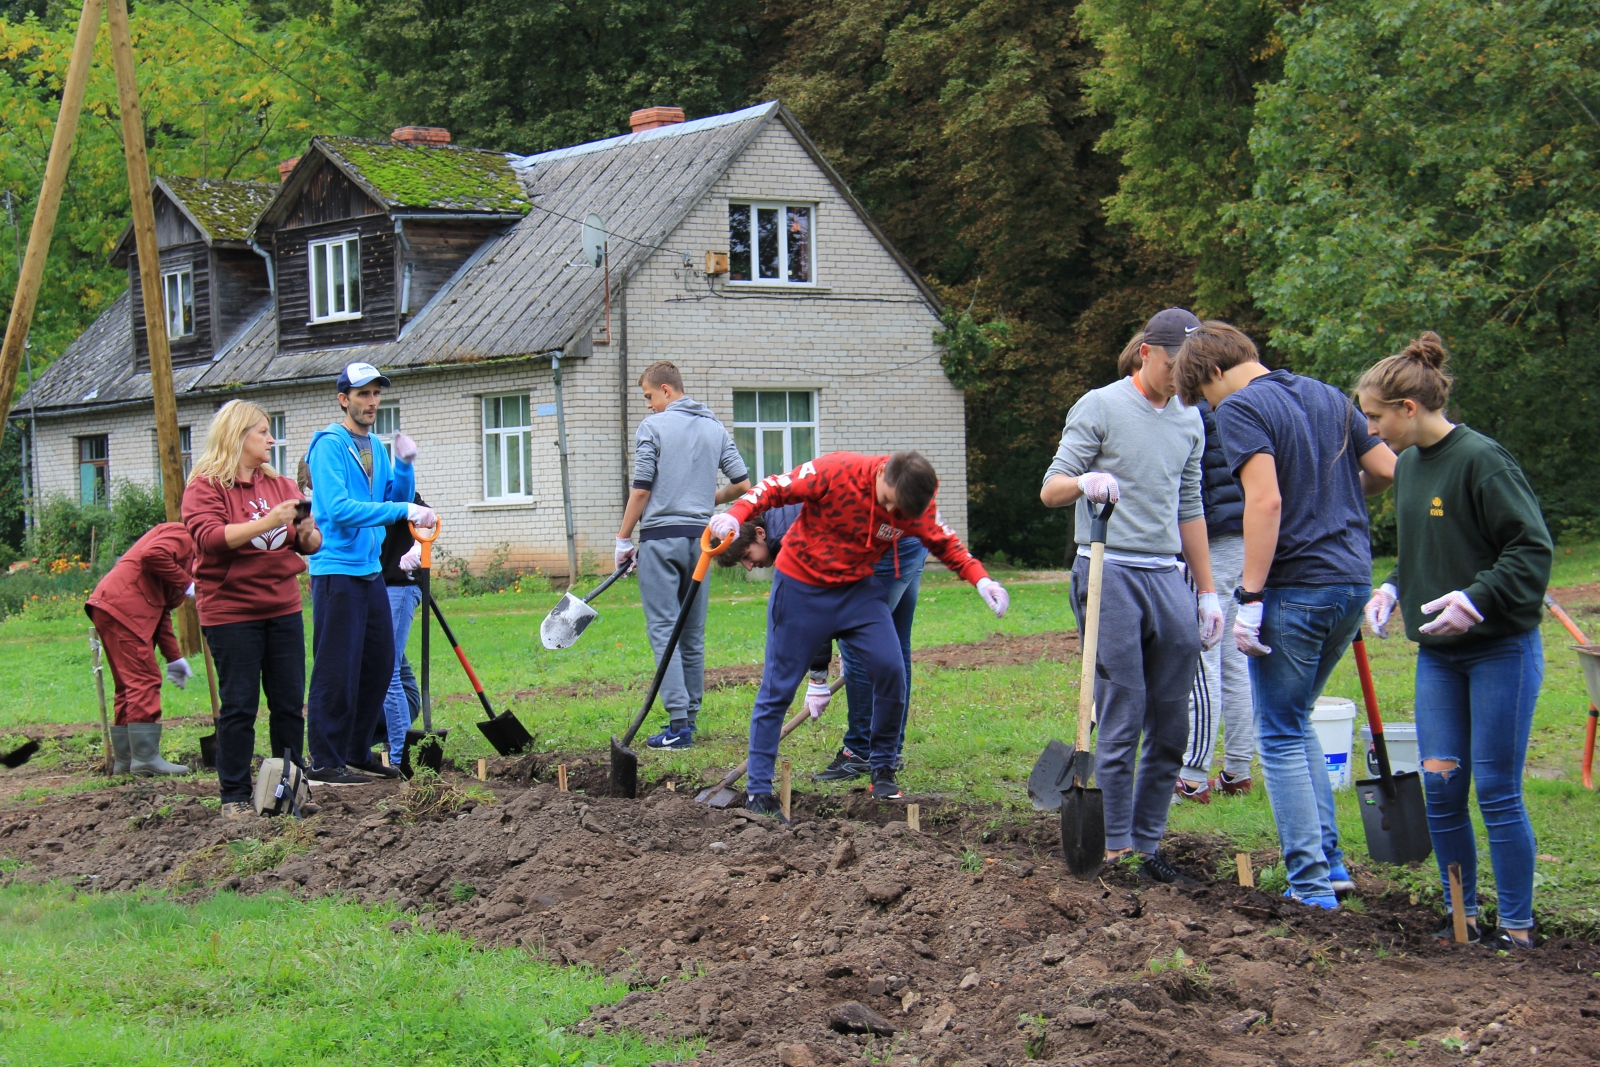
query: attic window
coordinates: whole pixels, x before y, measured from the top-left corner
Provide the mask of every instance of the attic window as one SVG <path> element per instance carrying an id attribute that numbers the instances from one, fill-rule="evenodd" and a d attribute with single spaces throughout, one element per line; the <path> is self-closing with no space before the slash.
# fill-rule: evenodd
<path id="1" fill-rule="evenodd" d="M 191 266 L 165 272 L 161 275 L 168 337 L 173 340 L 187 337 L 195 333 L 193 274 Z"/>
<path id="2" fill-rule="evenodd" d="M 311 324 L 352 319 L 361 317 L 360 244 L 358 235 L 349 235 L 329 240 L 310 242 L 308 250 L 310 276 Z"/>
<path id="3" fill-rule="evenodd" d="M 734 283 L 751 283 L 767 285 L 814 284 L 814 205 L 729 202 L 729 282 Z"/>

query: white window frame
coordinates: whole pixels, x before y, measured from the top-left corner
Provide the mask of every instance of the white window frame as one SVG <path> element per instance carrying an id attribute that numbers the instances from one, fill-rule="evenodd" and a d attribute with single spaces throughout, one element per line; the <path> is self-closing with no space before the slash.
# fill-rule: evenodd
<path id="1" fill-rule="evenodd" d="M 375 418 L 372 433 L 380 441 L 391 461 L 393 457 L 392 446 L 394 435 L 401 432 L 401 420 L 400 407 L 397 401 L 384 401 L 380 403 Z"/>
<path id="2" fill-rule="evenodd" d="M 294 476 L 286 470 L 289 461 L 287 445 L 288 434 L 286 412 L 272 412 L 268 414 L 269 422 L 269 432 L 274 441 L 271 451 L 270 464 L 282 475 Z"/>
<path id="3" fill-rule="evenodd" d="M 819 427 L 819 393 L 813 389 L 755 387 L 735 389 L 734 396 L 733 436 L 748 467 L 753 482 L 774 474 L 786 473 L 806 461 L 822 454 Z M 786 414 L 783 420 L 762 418 L 760 393 L 785 395 Z M 768 469 L 766 461 L 768 434 L 780 434 L 783 459 L 782 468 Z M 809 395 L 810 419 L 792 419 L 792 396 L 797 394 Z M 739 394 L 757 394 L 754 420 L 740 417 Z M 795 458 L 804 449 L 796 450 L 793 430 L 810 430 L 811 455 Z"/>
<path id="4" fill-rule="evenodd" d="M 197 332 L 194 304 L 193 279 L 193 266 L 189 265 L 162 272 L 162 294 L 168 337 L 172 340 L 190 337 Z M 183 320 L 187 310 L 187 325 Z M 178 302 L 174 306 L 174 297 Z"/>
<path id="5" fill-rule="evenodd" d="M 482 441 L 483 483 L 483 498 L 486 503 L 526 502 L 533 500 L 531 449 L 534 412 L 534 405 L 530 393 L 522 393 L 482 395 L 480 408 Z M 516 480 L 521 488 L 512 492 L 513 481 L 507 468 L 513 451 L 520 452 L 520 462 Z M 505 413 L 507 400 L 520 402 L 520 424 L 507 423 Z M 514 439 L 515 447 L 508 447 Z"/>
<path id="6" fill-rule="evenodd" d="M 731 286 L 760 286 L 815 287 L 818 283 L 818 235 L 817 226 L 818 206 L 815 202 L 792 201 L 760 201 L 729 198 L 728 230 L 730 253 L 730 272 L 727 283 Z M 786 223 L 789 209 L 802 209 L 808 212 L 809 226 L 810 277 L 803 281 L 791 281 L 788 276 L 789 244 L 789 229 Z M 751 278 L 735 280 L 732 275 L 733 229 L 732 210 L 739 207 L 749 208 L 751 272 Z M 760 265 L 759 213 L 763 210 L 776 210 L 779 214 L 779 224 L 777 228 L 779 275 L 772 278 L 759 277 Z"/>
<path id="7" fill-rule="evenodd" d="M 309 323 L 314 324 L 354 320 L 362 318 L 362 301 L 360 241 L 360 234 L 346 234 L 338 237 L 309 242 L 307 247 L 308 301 Z M 345 273 L 344 310 L 336 307 L 337 285 L 332 265 L 336 249 L 342 258 Z M 317 267 L 319 251 L 327 259 L 320 287 Z M 354 310 L 350 309 L 351 291 L 349 269 L 352 261 L 354 265 Z M 323 299 L 319 305 L 319 287 Z"/>

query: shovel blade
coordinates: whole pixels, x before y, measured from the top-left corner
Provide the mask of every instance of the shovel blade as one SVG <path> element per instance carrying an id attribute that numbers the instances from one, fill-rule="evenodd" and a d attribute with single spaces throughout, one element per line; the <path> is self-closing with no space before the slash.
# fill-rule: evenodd
<path id="1" fill-rule="evenodd" d="M 610 792 L 612 796 L 633 799 L 637 797 L 638 774 L 638 757 L 634 752 L 626 747 L 613 734 L 611 738 L 610 757 Z"/>
<path id="2" fill-rule="evenodd" d="M 1028 778 L 1028 788 L 1029 796 L 1035 810 L 1043 811 L 1060 809 L 1062 802 L 1062 791 L 1070 785 L 1074 751 L 1074 747 L 1052 739 L 1038 758 Z"/>
<path id="3" fill-rule="evenodd" d="M 206 769 L 216 769 L 217 735 L 214 731 L 213 733 L 200 737 L 200 762 L 202 767 Z"/>
<path id="4" fill-rule="evenodd" d="M 497 753 L 502 756 L 511 756 L 527 750 L 533 744 L 533 738 L 511 711 L 507 710 L 485 721 L 480 721 L 476 725 Z"/>
<path id="5" fill-rule="evenodd" d="M 735 804 L 740 798 L 739 792 L 729 787 L 724 787 L 716 792 L 707 802 L 710 807 L 716 809 L 725 809 Z"/>
<path id="6" fill-rule="evenodd" d="M 408 780 L 413 777 L 417 766 L 426 767 L 436 773 L 442 773 L 443 745 L 449 730 L 439 730 L 431 732 L 408 730 L 405 737 L 401 766 L 402 777 Z"/>
<path id="7" fill-rule="evenodd" d="M 1104 799 L 1101 790 L 1074 783 L 1062 793 L 1061 814 L 1061 835 L 1064 860 L 1070 874 L 1080 880 L 1089 880 L 1098 872 L 1103 863 L 1105 851 Z"/>
<path id="8" fill-rule="evenodd" d="M 1406 772 L 1392 775 L 1394 795 L 1390 796 L 1385 792 L 1382 779 L 1359 780 L 1355 784 L 1370 856 L 1376 861 L 1400 865 L 1423 861 L 1433 852 L 1428 826 L 1425 797 L 1419 772 Z"/>
<path id="9" fill-rule="evenodd" d="M 0 764 L 9 769 L 20 767 L 30 760 L 40 747 L 40 743 L 36 740 L 29 739 L 23 745 L 0 757 Z"/>
<path id="10" fill-rule="evenodd" d="M 540 625 L 541 642 L 546 649 L 557 650 L 571 647 L 598 613 L 581 599 L 573 596 L 570 592 L 565 594 Z"/>

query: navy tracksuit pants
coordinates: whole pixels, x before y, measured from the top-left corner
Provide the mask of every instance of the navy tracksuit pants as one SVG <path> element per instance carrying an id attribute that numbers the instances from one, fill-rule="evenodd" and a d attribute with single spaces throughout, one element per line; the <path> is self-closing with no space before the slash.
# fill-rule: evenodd
<path id="1" fill-rule="evenodd" d="M 337 575 L 314 575 L 311 580 L 313 608 L 313 663 L 307 700 L 307 722 L 312 769 L 320 771 L 373 761 L 370 743 L 384 721 L 383 706 L 395 665 L 394 640 L 387 589 L 380 575 L 361 577 Z"/>
<path id="2" fill-rule="evenodd" d="M 765 666 L 751 721 L 747 791 L 751 795 L 770 794 L 782 723 L 814 657 L 835 638 L 845 639 L 871 680 L 873 692 L 870 761 L 874 770 L 893 767 L 906 698 L 906 675 L 900 643 L 888 603 L 887 590 L 875 576 L 842 586 L 819 586 L 801 582 L 780 572 L 775 573 L 769 603 Z"/>

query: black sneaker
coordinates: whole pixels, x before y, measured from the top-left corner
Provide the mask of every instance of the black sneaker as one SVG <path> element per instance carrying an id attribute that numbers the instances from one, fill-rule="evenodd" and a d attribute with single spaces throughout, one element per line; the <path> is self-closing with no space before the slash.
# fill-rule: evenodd
<path id="1" fill-rule="evenodd" d="M 354 786 L 371 784 L 373 779 L 364 775 L 354 773 L 344 767 L 338 767 L 319 770 L 312 770 L 307 773 L 306 777 L 309 782 L 322 785 L 337 786 Z"/>
<path id="2" fill-rule="evenodd" d="M 791 825 L 791 820 L 784 816 L 781 805 L 776 796 L 769 794 L 761 795 L 747 795 L 745 810 L 752 813 L 776 818 L 782 825 Z"/>
<path id="3" fill-rule="evenodd" d="M 1526 941 L 1515 938 L 1507 930 L 1501 929 L 1496 931 L 1494 935 L 1481 941 L 1482 946 L 1496 951 L 1517 952 L 1533 950 L 1539 947 L 1540 943 L 1539 939 L 1529 931 L 1530 939 Z"/>
<path id="4" fill-rule="evenodd" d="M 870 765 L 867 760 L 857 756 L 847 748 L 841 748 L 830 764 L 823 770 L 812 775 L 812 780 L 818 782 L 845 781 L 865 776 L 871 773 Z"/>
<path id="5" fill-rule="evenodd" d="M 872 777 L 871 796 L 877 800 L 901 800 L 903 796 L 897 783 L 895 771 L 891 768 L 882 768 L 871 771 Z"/>
<path id="6" fill-rule="evenodd" d="M 350 763 L 347 769 L 379 778 L 390 779 L 397 779 L 402 777 L 402 773 L 398 767 L 384 765 L 379 761 L 375 760 L 360 764 Z"/>
<path id="7" fill-rule="evenodd" d="M 1455 934 L 1453 920 L 1447 916 L 1442 924 L 1432 932 L 1432 939 L 1442 943 L 1455 943 Z M 1481 944 L 1481 932 L 1477 924 L 1467 923 L 1467 944 Z"/>
<path id="8" fill-rule="evenodd" d="M 1141 878 L 1164 884 L 1193 884 L 1194 880 L 1178 871 L 1164 852 L 1159 849 L 1151 854 L 1140 854 L 1140 862 L 1139 874 Z"/>

